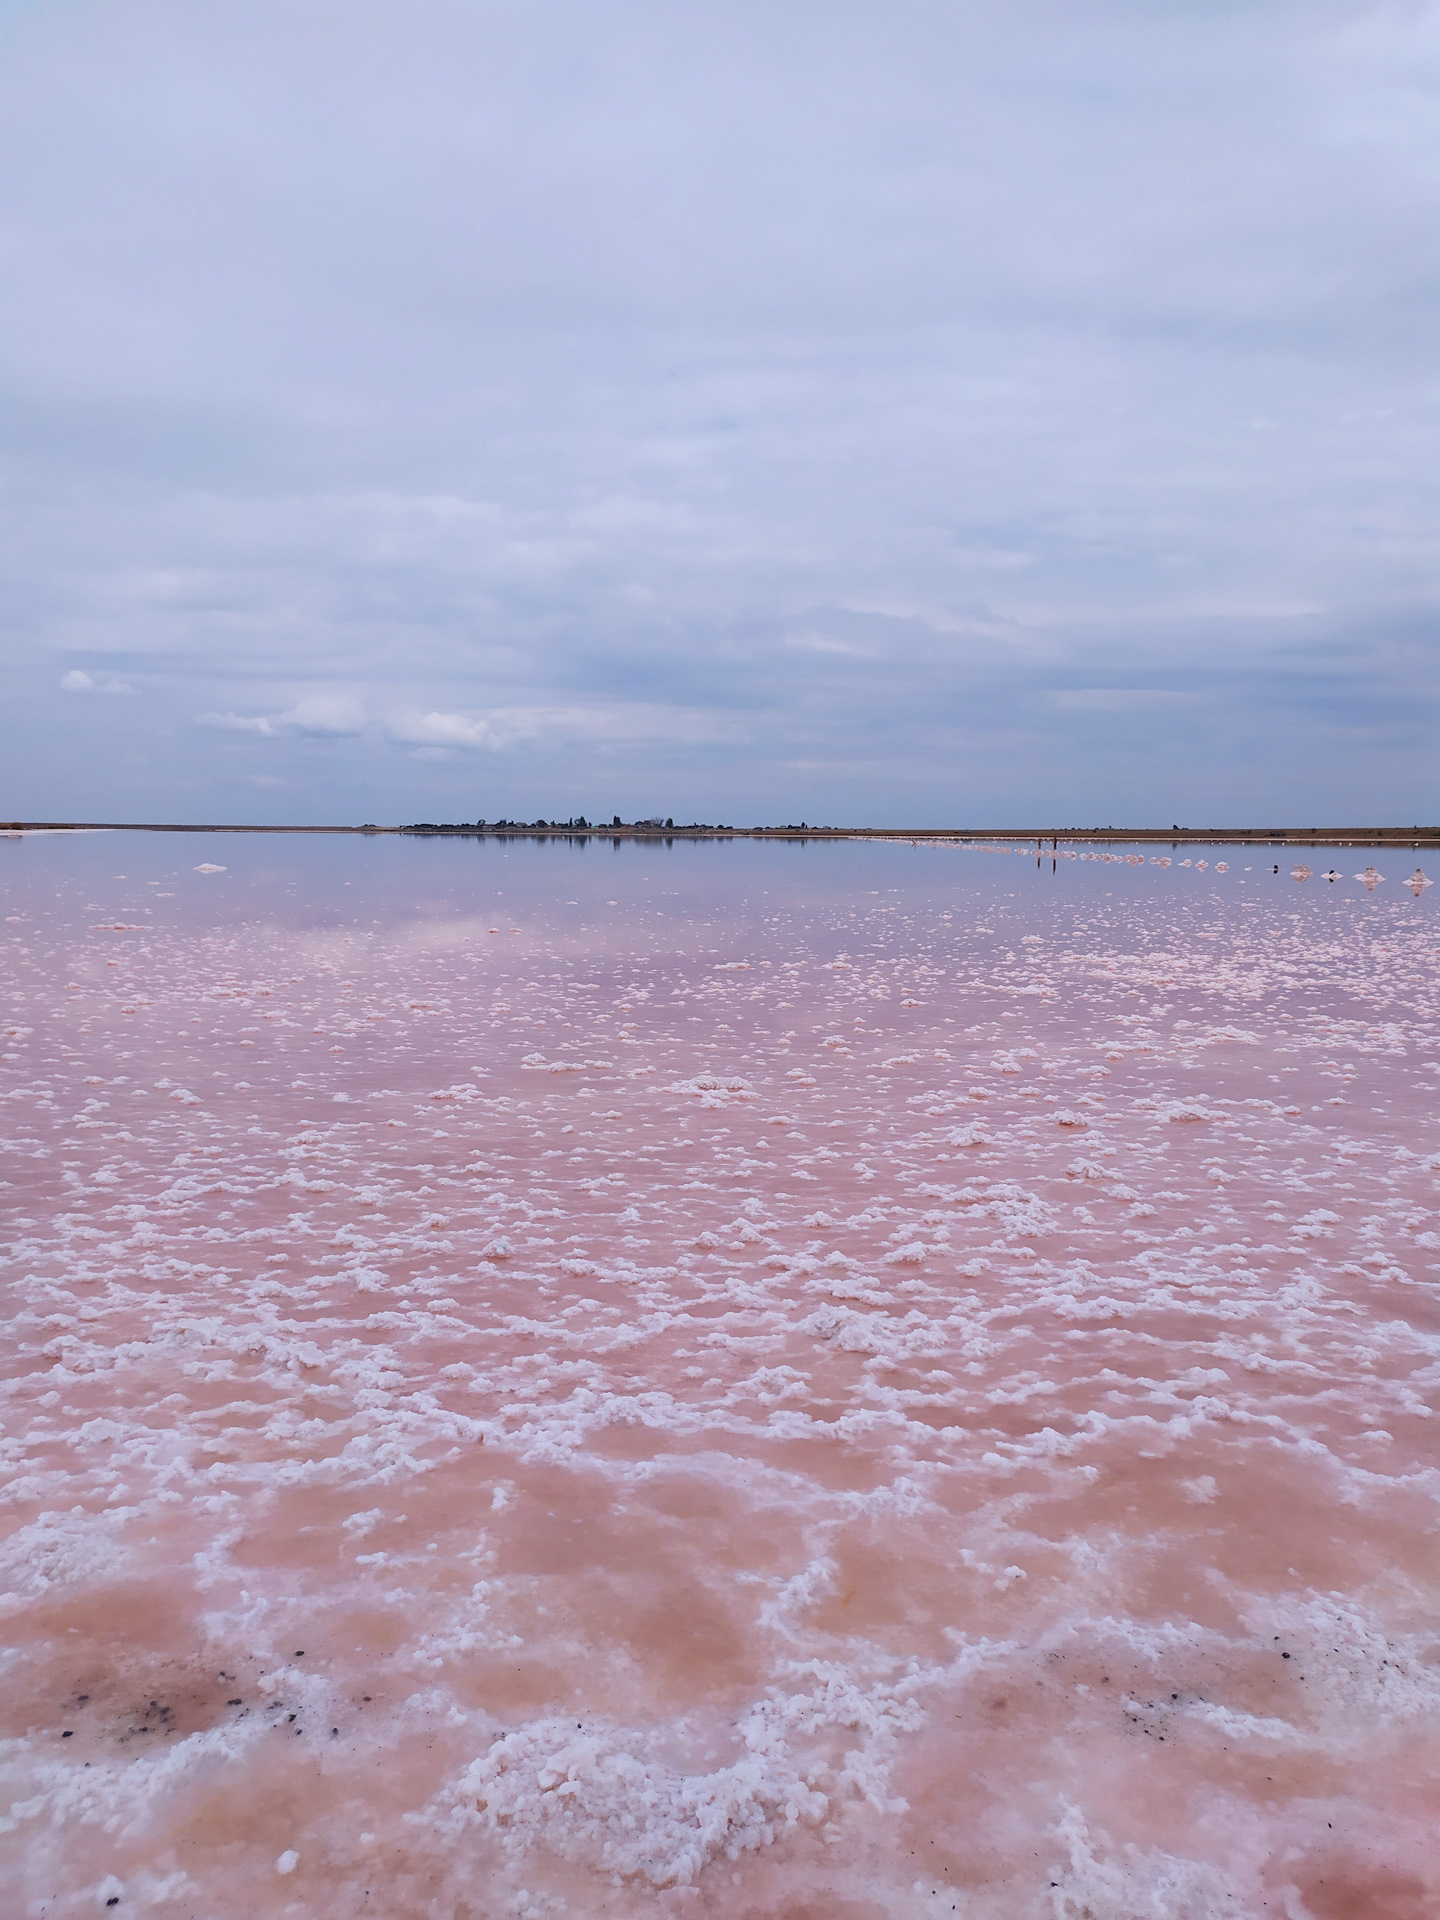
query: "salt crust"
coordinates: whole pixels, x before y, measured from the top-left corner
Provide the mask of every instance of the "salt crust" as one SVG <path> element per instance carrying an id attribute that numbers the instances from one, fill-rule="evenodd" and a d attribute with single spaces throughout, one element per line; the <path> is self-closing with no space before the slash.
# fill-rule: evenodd
<path id="1" fill-rule="evenodd" d="M 1220 1789 L 1238 1752 L 1269 1768 L 1323 1766 L 1350 1783 L 1328 1811 L 1381 1836 L 1382 1856 L 1433 1878 L 1433 1849 L 1394 1807 L 1435 1743 L 1436 1669 L 1422 1561 L 1404 1555 L 1432 1531 L 1434 1107 L 1403 1097 L 1434 1036 L 1433 953 L 1391 916 L 1372 935 L 1311 921 L 1247 938 L 1220 918 L 1146 940 L 1131 926 L 1052 929 L 903 996 L 894 971 L 909 934 L 821 969 L 831 1001 L 792 1022 L 845 1012 L 845 1037 L 811 1035 L 800 1070 L 737 1034 L 748 994 L 769 1015 L 758 968 L 707 981 L 717 1072 L 693 1071 L 661 1034 L 536 1049 L 496 993 L 497 1053 L 467 1062 L 439 960 L 406 956 L 404 1012 L 380 1075 L 333 1084 L 326 1024 L 344 1019 L 341 944 L 247 950 L 248 985 L 221 942 L 169 951 L 174 1004 L 117 991 L 114 1022 L 165 1047 L 200 993 L 243 1020 L 282 1000 L 299 1082 L 352 1110 L 282 1131 L 258 1094 L 178 1050 L 140 1083 L 105 1050 L 21 1054 L 5 1096 L 14 1119 L 7 1168 L 75 1169 L 55 1208 L 22 1221 L 13 1244 L 20 1285 L 4 1604 L 43 1662 L 45 1608 L 62 1602 L 105 1619 L 138 1577 L 183 1594 L 212 1644 L 258 1649 L 270 1689 L 326 1724 L 355 1711 L 347 1688 L 275 1663 L 291 1618 L 325 1621 L 343 1593 L 404 1627 L 381 1671 L 401 1691 L 379 1746 L 324 1761 L 354 1797 L 344 1832 L 267 1840 L 256 1869 L 290 1856 L 313 1904 L 374 1821 L 391 1849 L 427 1811 L 421 1768 L 387 1815 L 375 1761 L 409 1738 L 450 1770 L 429 1808 L 455 1822 L 452 1887 L 491 1873 L 502 1910 L 549 1913 L 617 1874 L 637 1900 L 687 1885 L 724 1906 L 729 1873 L 818 1842 L 890 1911 L 951 1912 L 950 1893 L 857 1866 L 856 1832 L 904 1833 L 916 1743 L 943 1735 L 1035 1812 L 1006 1870 L 1043 1857 L 1054 1885 L 1017 1879 L 983 1913 L 1190 1919 L 1287 1901 L 1274 1864 L 1312 1843 L 1267 1801 Z M 685 1536 L 732 1552 L 781 1516 L 790 1556 L 742 1573 L 725 1606 L 756 1629 L 749 1700 L 724 1716 L 738 1755 L 702 1763 L 696 1712 L 648 1700 L 570 1718 L 554 1703 L 495 1722 L 456 1692 L 475 1659 L 510 1652 L 586 1676 L 590 1646 L 560 1622 L 566 1578 L 538 1580 L 511 1562 L 550 1474 L 576 1473 L 603 1517 L 692 1477 L 743 1514 Z M 176 1809 L 213 1780 L 238 1804 L 268 1769 L 267 1730 L 251 1719 L 196 1731 L 154 1755 L 102 1749 L 88 1769 L 43 1726 L 5 1748 L 31 1887 L 229 1914 L 220 1879 L 146 1856 Z M 1182 1838 L 1126 1844 L 1125 1805 L 1157 1776 L 1115 1743 L 1166 1740 L 1167 1764 L 1223 1800 L 1226 1843 L 1204 1854 L 1204 1801 Z M 898 1589 L 954 1624 L 989 1614 L 995 1638 L 938 1663 L 915 1619 L 866 1601 L 864 1554 L 883 1539 Z M 1060 1662 L 1085 1675 L 1045 1739 L 980 1732 L 993 1690 L 1038 1689 Z M 1173 1592 L 1162 1622 L 1141 1613 L 1174 1545 L 1236 1625 L 1202 1632 Z M 293 1497 L 299 1514 L 332 1513 L 344 1580 L 328 1589 L 275 1517 Z M 457 1471 L 475 1520 L 437 1556 L 404 1529 Z M 970 1051 L 948 1030 L 881 1029 L 883 1000 L 989 1022 Z M 688 1178 L 665 1185 L 624 1133 L 659 1111 Z M 7 1037 L 18 1049 L 50 1031 L 55 974 L 42 969 Z M 1325 1519 L 1264 1565 L 1254 1500 L 1284 1528 L 1292 1503 Z M 565 1122 L 619 1123 L 574 1170 L 546 1161 Z M 1073 1022 L 1007 1042 L 1002 1020 L 1068 1000 Z M 783 1088 L 779 1142 L 723 1133 Z M 131 1849 L 122 1874 L 80 1863 L 92 1829 Z M 606 1063 L 642 1046 L 658 1109 Z M 1071 1749 L 1097 1762 L 1082 1791 L 1053 1763 Z M 1348 1532 L 1352 1565 L 1310 1559 L 1334 1529 Z M 1151 1503 L 1145 1530 L 1127 1535 L 1118 1489 Z M 550 1129 L 517 1182 L 508 1164 L 533 1127 Z M 376 1149 L 377 1125 L 415 1140 L 407 1159 Z M 947 1556 L 943 1605 L 926 1588 L 931 1548 Z M 1109 1718 L 1094 1710 L 1102 1665 L 1116 1684 Z M 1276 1024 L 1320 987 L 1337 1001 Z M 253 1557 L 275 1540 L 301 1570 Z M 991 1132 L 955 1121 L 986 1102 Z M 837 1091 L 852 1125 L 829 1132 Z"/>
<path id="2" fill-rule="evenodd" d="M 664 1754 L 675 1743 L 676 1729 L 584 1728 L 551 1716 L 504 1735 L 464 1773 L 456 1790 L 461 1807 L 473 1800 L 476 1813 L 512 1853 L 539 1844 L 622 1878 L 638 1877 L 657 1887 L 692 1884 L 711 1860 L 763 1849 L 794 1827 L 821 1825 L 835 1804 L 862 1799 L 878 1814 L 902 1814 L 906 1803 L 888 1792 L 888 1769 L 898 1734 L 916 1729 L 923 1716 L 913 1696 L 921 1676 L 863 1688 L 844 1667 L 814 1661 L 795 1666 L 790 1679 L 810 1682 L 789 1693 L 777 1689 L 737 1717 L 733 1736 L 744 1752 L 729 1765 L 709 1772 L 683 1773 Z"/>

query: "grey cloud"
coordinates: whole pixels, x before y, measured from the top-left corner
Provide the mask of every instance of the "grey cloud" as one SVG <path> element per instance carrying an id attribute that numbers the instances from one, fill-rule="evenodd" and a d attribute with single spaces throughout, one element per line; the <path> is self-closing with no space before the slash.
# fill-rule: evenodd
<path id="1" fill-rule="evenodd" d="M 670 811 L 894 820 L 1040 811 L 1167 820 L 1214 793 L 1237 818 L 1331 799 L 1410 818 L 1429 788 L 1437 707 L 1432 388 L 1436 5 L 1071 6 L 841 8 L 812 4 L 432 5 L 420 17 L 365 3 L 116 10 L 85 1 L 11 18 L 0 85 L 0 229 L 8 238 L 0 390 L 9 425 L 3 571 L 6 813 L 82 811 L 97 792 L 248 811 L 261 781 L 287 816 L 652 810 L 661 785 Z M 140 690 L 132 706 L 55 698 L 61 671 Z"/>

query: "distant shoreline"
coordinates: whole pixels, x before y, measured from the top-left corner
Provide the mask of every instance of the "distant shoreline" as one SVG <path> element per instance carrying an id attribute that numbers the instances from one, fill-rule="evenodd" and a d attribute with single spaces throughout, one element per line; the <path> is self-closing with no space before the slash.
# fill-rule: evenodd
<path id="1" fill-rule="evenodd" d="M 651 822 L 605 825 L 561 823 L 433 824 L 378 826 L 211 824 L 136 822 L 0 821 L 0 834 L 103 832 L 306 834 L 504 839 L 635 840 L 651 843 L 696 840 L 869 841 L 966 845 L 999 842 L 1034 845 L 1037 851 L 1062 845 L 1206 845 L 1280 849 L 1287 847 L 1440 847 L 1440 826 L 1307 828 L 1184 828 L 904 829 L 791 826 L 750 827 L 657 825 Z"/>

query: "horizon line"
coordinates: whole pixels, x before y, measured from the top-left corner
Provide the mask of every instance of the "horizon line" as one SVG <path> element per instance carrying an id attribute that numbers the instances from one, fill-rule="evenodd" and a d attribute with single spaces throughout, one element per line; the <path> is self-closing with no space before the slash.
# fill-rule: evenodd
<path id="1" fill-rule="evenodd" d="M 87 832 L 229 833 L 498 838 L 729 839 L 949 841 L 962 844 L 987 840 L 1044 843 L 1078 842 L 1267 845 L 1440 845 L 1440 826 L 1256 827 L 1152 827 L 904 828 L 811 826 L 807 823 L 750 827 L 646 821 L 604 824 L 578 821 L 537 822 L 413 823 L 378 825 L 57 821 L 0 821 L 0 834 L 13 839 L 30 833 Z"/>

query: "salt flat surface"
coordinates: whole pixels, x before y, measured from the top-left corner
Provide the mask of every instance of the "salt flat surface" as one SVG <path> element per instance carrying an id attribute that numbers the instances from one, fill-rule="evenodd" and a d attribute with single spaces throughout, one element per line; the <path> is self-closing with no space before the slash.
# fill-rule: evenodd
<path id="1" fill-rule="evenodd" d="M 4 1148 L 3 1833 L 6 1914 L 232 1916 L 722 1915 L 793 1920 L 1425 1918 L 1440 1910 L 1440 1623 L 1437 1619 L 1437 926 L 1433 894 L 1352 876 L 1369 857 L 1338 853 L 1333 883 L 1237 853 L 1224 870 L 893 847 L 565 847 L 97 836 L 3 844 Z"/>

